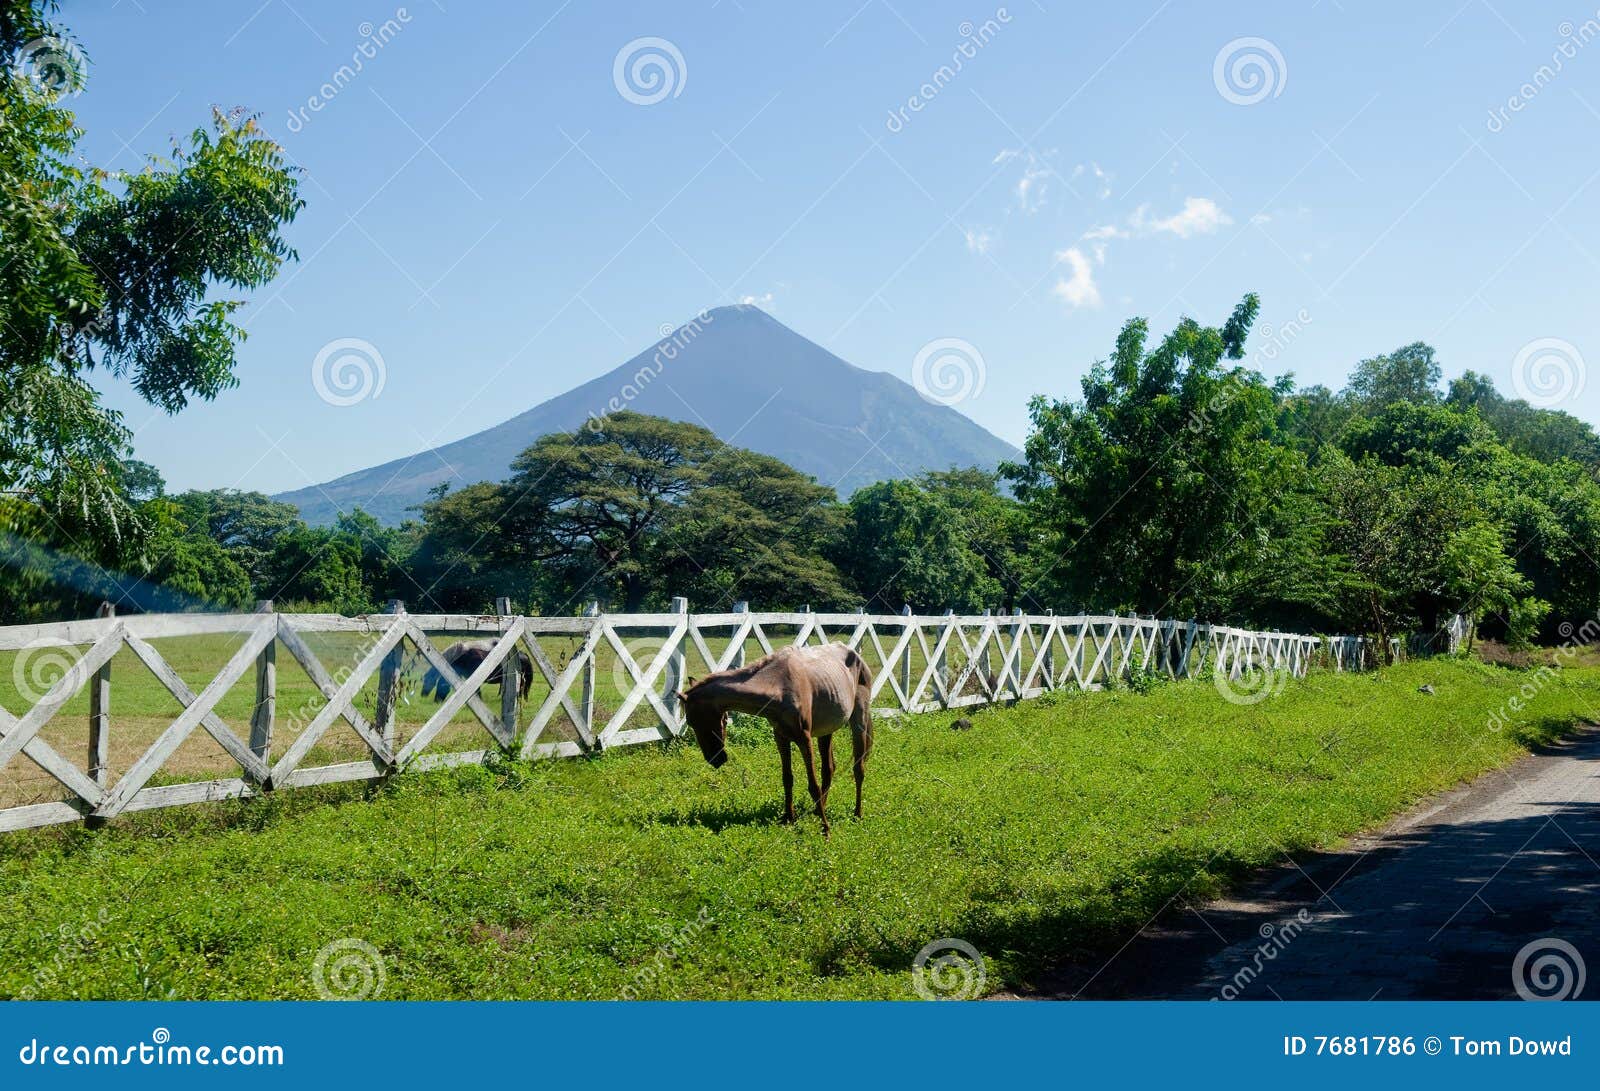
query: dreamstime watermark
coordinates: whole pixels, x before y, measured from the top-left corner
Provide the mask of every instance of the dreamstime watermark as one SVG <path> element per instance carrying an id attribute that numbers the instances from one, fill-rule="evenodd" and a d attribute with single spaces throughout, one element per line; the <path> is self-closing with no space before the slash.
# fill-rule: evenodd
<path id="1" fill-rule="evenodd" d="M 413 19 L 407 8 L 399 7 L 392 17 L 377 25 L 367 21 L 358 25 L 357 32 L 361 40 L 352 51 L 350 62 L 339 66 L 314 94 L 310 95 L 301 107 L 289 111 L 287 125 L 290 132 L 298 133 L 309 123 L 311 114 L 319 113 L 350 85 L 364 69 L 366 62 L 373 60 L 383 48 L 393 41 Z"/>
<path id="2" fill-rule="evenodd" d="M 1511 972 L 1512 982 L 1518 996 L 1527 1001 L 1540 1001 L 1576 999 L 1582 995 L 1586 982 L 1586 964 L 1580 952 L 1571 944 L 1558 938 L 1546 937 L 1529 942 L 1516 953 Z"/>
<path id="3" fill-rule="evenodd" d="M 1012 19 L 1006 7 L 999 7 L 991 18 L 976 26 L 970 21 L 963 21 L 957 29 L 961 40 L 952 53 L 950 62 L 935 69 L 930 78 L 921 85 L 916 93 L 908 97 L 903 105 L 890 110 L 885 125 L 890 133 L 900 133 L 910 121 L 910 114 L 920 113 L 950 84 L 963 69 L 966 62 L 973 60 L 998 34 L 1002 26 L 1010 23 Z"/>
<path id="4" fill-rule="evenodd" d="M 1269 921 L 1258 926 L 1258 934 L 1262 941 L 1254 949 L 1250 962 L 1239 967 L 1213 1000 L 1233 1000 L 1238 998 L 1246 988 L 1260 976 L 1266 964 L 1274 960 L 1301 934 L 1312 919 L 1310 912 L 1302 907 L 1292 918 L 1276 925 Z"/>
<path id="5" fill-rule="evenodd" d="M 1238 705 L 1254 705 L 1275 697 L 1284 691 L 1293 672 L 1287 666 L 1271 665 L 1256 666 L 1247 662 L 1242 669 L 1234 670 L 1217 669 L 1213 671 L 1213 683 L 1220 695 L 1230 703 Z"/>
<path id="6" fill-rule="evenodd" d="M 627 42 L 615 55 L 612 74 L 614 86 L 623 99 L 636 105 L 650 106 L 682 94 L 687 82 L 687 65 L 681 52 L 673 42 L 661 37 L 640 37 Z"/>
<path id="7" fill-rule="evenodd" d="M 659 332 L 661 338 L 650 361 L 635 372 L 617 393 L 597 413 L 591 412 L 584 426 L 593 433 L 598 433 L 604 429 L 607 417 L 622 410 L 643 394 L 653 381 L 663 373 L 667 366 L 694 342 L 715 319 L 709 312 L 702 312 L 682 326 L 663 325 Z"/>
<path id="8" fill-rule="evenodd" d="M 367 941 L 352 936 L 329 942 L 319 950 L 312 967 L 312 982 L 319 997 L 325 1000 L 355 1000 L 376 999 L 381 995 L 387 980 L 385 960 L 379 950 Z"/>
<path id="9" fill-rule="evenodd" d="M 1580 396 L 1586 384 L 1586 365 L 1577 347 L 1562 339 L 1547 337 L 1528 342 L 1518 352 L 1512 363 L 1512 384 L 1517 395 L 1536 408 L 1551 408 Z"/>
<path id="10" fill-rule="evenodd" d="M 1251 354 L 1250 363 L 1256 371 L 1264 370 L 1264 365 L 1274 363 L 1285 349 L 1294 342 L 1313 320 L 1306 308 L 1301 308 L 1294 317 L 1275 329 L 1269 323 L 1261 326 L 1262 344 Z M 1221 388 L 1202 404 L 1191 411 L 1187 426 L 1190 431 L 1197 434 L 1209 427 L 1213 419 L 1236 401 L 1246 388 L 1239 375 L 1231 374 L 1224 380 Z"/>
<path id="11" fill-rule="evenodd" d="M 1575 26 L 1571 21 L 1563 21 L 1556 29 L 1561 42 L 1552 50 L 1550 62 L 1542 65 L 1506 99 L 1504 105 L 1489 109 L 1486 125 L 1488 132 L 1498 134 L 1510 123 L 1511 115 L 1522 112 L 1564 70 L 1565 62 L 1576 58 L 1579 51 L 1600 35 L 1600 10 L 1596 15 Z"/>
<path id="12" fill-rule="evenodd" d="M 664 929 L 663 942 L 657 946 L 654 956 L 650 963 L 636 972 L 633 981 L 622 988 L 621 997 L 626 1000 L 637 999 L 641 990 L 660 980 L 672 963 L 681 958 L 683 954 L 705 930 L 715 922 L 708 909 L 703 907 L 694 919 L 676 929 Z"/>
<path id="13" fill-rule="evenodd" d="M 59 925 L 56 934 L 56 949 L 49 961 L 35 970 L 29 982 L 17 994 L 17 999 L 26 1001 L 36 999 L 42 993 L 50 993 L 68 967 L 87 956 L 90 950 L 104 932 L 111 919 L 110 911 L 102 907 L 94 917 L 77 928 L 67 922 Z"/>
<path id="14" fill-rule="evenodd" d="M 1570 622 L 1563 622 L 1557 627 L 1561 642 L 1553 654 L 1555 662 L 1542 664 L 1518 687 L 1517 691 L 1491 714 L 1485 725 L 1490 732 L 1499 733 L 1510 725 L 1512 715 L 1522 713 L 1556 676 L 1557 671 L 1578 654 L 1579 650 L 1600 640 L 1600 619 L 1590 618 L 1577 627 Z"/>
<path id="15" fill-rule="evenodd" d="M 919 950 L 912 964 L 912 983 L 914 991 L 924 1000 L 967 1000 L 982 995 L 986 985 L 986 962 L 973 945 L 964 940 L 946 937 L 932 941 Z"/>
<path id="16" fill-rule="evenodd" d="M 31 83 L 44 94 L 56 97 L 76 96 L 82 93 L 86 84 L 87 62 L 82 52 L 73 41 L 54 36 L 45 36 L 30 40 L 16 49 L 11 60 L 11 68 L 15 74 Z"/>
<path id="17" fill-rule="evenodd" d="M 1213 65 L 1213 82 L 1218 93 L 1227 101 L 1235 105 L 1250 106 L 1281 95 L 1286 85 L 1288 73 L 1285 59 L 1275 43 L 1261 37 L 1241 37 L 1229 41 L 1217 52 Z"/>
<path id="18" fill-rule="evenodd" d="M 359 338 L 345 337 L 330 341 L 321 348 L 312 361 L 311 372 L 312 385 L 320 399 L 334 407 L 350 407 L 368 399 L 375 400 L 381 395 L 387 380 L 387 369 L 382 354 L 372 343 Z"/>
<path id="19" fill-rule="evenodd" d="M 644 636 L 624 641 L 624 648 L 635 664 L 641 678 L 646 676 L 651 666 L 664 647 L 669 643 L 666 637 Z M 637 684 L 622 655 L 617 655 L 612 662 L 611 673 L 613 692 L 620 699 L 630 694 Z M 662 673 L 657 674 L 657 687 L 659 690 Z M 683 681 L 679 679 L 675 683 L 681 687 Z"/>
<path id="20" fill-rule="evenodd" d="M 987 370 L 983 356 L 973 344 L 958 338 L 941 338 L 924 344 L 912 361 L 911 373 L 912 385 L 925 400 L 939 405 L 952 406 L 981 396 L 986 383 Z"/>
<path id="21" fill-rule="evenodd" d="M 65 680 L 73 688 L 81 685 L 82 677 L 79 665 L 81 661 L 74 652 L 74 646 L 63 640 L 41 637 L 26 644 L 15 656 L 12 666 L 12 681 L 19 696 L 30 704 L 36 704 Z"/>

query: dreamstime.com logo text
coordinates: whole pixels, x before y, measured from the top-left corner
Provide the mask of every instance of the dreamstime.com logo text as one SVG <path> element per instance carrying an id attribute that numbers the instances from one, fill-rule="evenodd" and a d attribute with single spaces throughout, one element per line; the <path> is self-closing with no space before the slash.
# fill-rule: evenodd
<path id="1" fill-rule="evenodd" d="M 313 95 L 308 96 L 304 105 L 288 113 L 287 127 L 291 133 L 299 133 L 309 122 L 312 114 L 319 113 L 364 71 L 366 62 L 374 59 L 413 19 L 406 7 L 399 7 L 391 18 L 376 26 L 370 22 L 362 22 L 357 29 L 360 41 L 352 52 L 350 61 L 339 66 Z"/>
<path id="2" fill-rule="evenodd" d="M 636 371 L 618 392 L 597 413 L 591 412 L 585 426 L 592 434 L 604 431 L 607 417 L 622 410 L 639 397 L 678 355 L 697 339 L 714 320 L 713 315 L 702 311 L 683 326 L 663 325 L 660 330 L 661 340 L 657 345 L 651 361 Z"/>
<path id="3" fill-rule="evenodd" d="M 1600 641 L 1600 619 L 1591 618 L 1576 627 L 1570 622 L 1562 622 L 1558 629 L 1562 642 L 1553 655 L 1553 661 L 1542 664 L 1518 688 L 1515 693 L 1498 707 L 1485 722 L 1490 732 L 1499 733 L 1512 723 L 1514 715 L 1522 713 L 1556 676 L 1556 672 L 1563 667 L 1584 647 Z"/>
<path id="4" fill-rule="evenodd" d="M 1290 919 L 1277 925 L 1269 922 L 1260 925 L 1258 933 L 1262 941 L 1254 950 L 1250 962 L 1240 966 L 1213 1000 L 1232 1000 L 1238 998 L 1247 987 L 1260 976 L 1266 964 L 1274 960 L 1297 938 L 1312 919 L 1308 910 L 1302 908 Z"/>
<path id="5" fill-rule="evenodd" d="M 1565 62 L 1575 59 L 1581 49 L 1600 36 L 1600 10 L 1578 26 L 1567 20 L 1558 25 L 1557 33 L 1561 40 L 1552 51 L 1550 61 L 1536 68 L 1531 77 L 1519 86 L 1516 92 L 1507 97 L 1504 104 L 1490 109 L 1486 125 L 1488 132 L 1496 134 L 1504 130 L 1513 115 L 1522 112 L 1564 70 Z"/>
<path id="6" fill-rule="evenodd" d="M 651 962 L 636 973 L 633 981 L 622 989 L 621 995 L 624 1000 L 638 999 L 640 989 L 649 987 L 663 976 L 672 963 L 679 959 L 701 933 L 714 922 L 707 908 L 702 908 L 695 918 L 676 930 L 668 930 L 662 943 L 656 949 L 655 955 Z"/>
<path id="7" fill-rule="evenodd" d="M 177 1066 L 280 1067 L 286 1064 L 282 1045 L 258 1044 L 192 1045 L 172 1044 L 170 1030 L 158 1026 L 150 1034 L 149 1039 L 126 1045 L 104 1044 L 55 1044 L 32 1039 L 20 1047 L 17 1059 L 25 1066 L 147 1066 Z"/>
<path id="8" fill-rule="evenodd" d="M 1001 26 L 1011 22 L 1012 17 L 1005 7 L 999 7 L 991 18 L 976 26 L 970 21 L 961 23 L 957 30 L 961 40 L 952 53 L 950 62 L 935 69 L 930 78 L 919 87 L 917 93 L 908 97 L 903 105 L 890 110 L 885 125 L 890 133 L 900 133 L 911 120 L 910 114 L 922 112 L 963 69 L 966 62 L 971 60 L 998 35 Z"/>

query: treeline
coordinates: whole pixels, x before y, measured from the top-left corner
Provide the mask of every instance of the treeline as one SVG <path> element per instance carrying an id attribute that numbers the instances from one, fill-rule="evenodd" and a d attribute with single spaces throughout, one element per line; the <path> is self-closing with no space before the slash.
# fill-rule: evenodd
<path id="1" fill-rule="evenodd" d="M 571 613 L 593 599 L 616 611 L 659 609 L 681 594 L 698 610 L 722 610 L 743 599 L 762 609 L 977 611 L 1135 612 L 1303 631 L 1430 632 L 1460 611 L 1512 643 L 1551 638 L 1600 609 L 1600 436 L 1573 416 L 1501 397 L 1487 377 L 1469 372 L 1445 387 L 1433 350 L 1420 342 L 1357 363 L 1342 391 L 1269 379 L 1244 358 L 1258 303 L 1249 295 L 1220 328 L 1188 321 L 1154 344 L 1142 319 L 1126 324 L 1110 357 L 1089 369 L 1077 398 L 1036 397 L 1023 456 L 995 472 L 961 468 L 872 485 L 841 502 L 831 490 L 772 457 L 725 444 L 697 425 L 623 412 L 537 441 L 516 460 L 506 481 L 437 490 L 403 526 L 387 527 L 357 510 L 326 529 L 307 526 L 291 505 L 233 490 L 166 494 L 153 469 L 130 461 L 119 472 L 140 528 L 100 578 L 68 548 L 54 551 L 55 574 L 28 565 L 0 577 L 0 607 L 9 616 L 79 614 L 104 597 L 126 608 L 236 608 L 270 597 L 281 607 L 363 613 L 400 598 L 414 611 L 487 611 L 502 594 L 527 613 Z"/>

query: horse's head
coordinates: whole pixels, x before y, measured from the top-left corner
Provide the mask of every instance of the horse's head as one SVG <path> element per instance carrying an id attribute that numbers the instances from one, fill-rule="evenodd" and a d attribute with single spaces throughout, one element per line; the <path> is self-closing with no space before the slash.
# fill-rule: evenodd
<path id="1" fill-rule="evenodd" d="M 697 700 L 683 693 L 678 693 L 679 700 L 684 708 L 687 721 L 695 736 L 704 757 L 713 768 L 720 768 L 728 759 L 726 747 L 727 735 L 727 714 L 706 700 Z"/>

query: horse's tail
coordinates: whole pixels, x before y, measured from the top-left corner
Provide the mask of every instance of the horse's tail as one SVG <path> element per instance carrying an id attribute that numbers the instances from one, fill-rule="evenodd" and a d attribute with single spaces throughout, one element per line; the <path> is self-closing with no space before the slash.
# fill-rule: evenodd
<path id="1" fill-rule="evenodd" d="M 846 668 L 854 674 L 858 685 L 864 685 L 870 691 L 874 683 L 874 676 L 870 667 L 861 655 L 854 648 L 846 648 L 845 653 Z"/>

